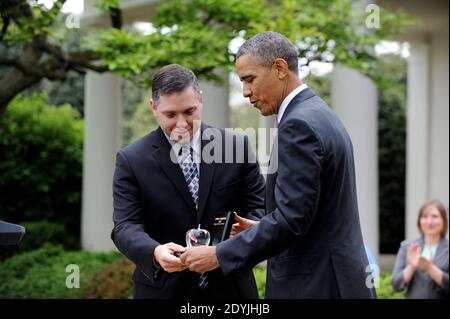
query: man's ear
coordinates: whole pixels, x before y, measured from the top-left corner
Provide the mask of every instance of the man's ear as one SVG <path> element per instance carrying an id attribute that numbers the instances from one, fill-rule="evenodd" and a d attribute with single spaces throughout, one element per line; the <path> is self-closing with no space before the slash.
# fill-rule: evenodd
<path id="1" fill-rule="evenodd" d="M 277 72 L 277 75 L 280 80 L 285 79 L 287 76 L 289 71 L 289 67 L 287 62 L 282 58 L 276 58 L 273 64 Z"/>
<path id="2" fill-rule="evenodd" d="M 150 108 L 154 113 L 156 110 L 156 106 L 153 100 L 154 99 L 150 99 Z"/>

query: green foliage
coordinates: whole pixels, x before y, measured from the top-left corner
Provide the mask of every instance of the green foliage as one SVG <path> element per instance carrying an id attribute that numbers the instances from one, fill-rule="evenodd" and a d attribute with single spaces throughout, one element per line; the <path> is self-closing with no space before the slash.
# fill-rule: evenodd
<path id="1" fill-rule="evenodd" d="M 64 251 L 61 246 L 46 244 L 39 249 L 29 252 L 16 255 L 0 263 L 0 298 L 87 298 L 91 299 L 108 298 L 116 298 L 127 299 L 131 297 L 132 291 L 132 274 L 135 266 L 118 252 L 98 253 L 79 251 Z M 391 285 L 391 272 L 380 273 L 379 286 L 376 290 L 379 299 L 405 299 L 405 292 L 394 292 Z M 68 274 L 65 267 L 70 264 L 77 264 L 80 268 L 80 289 L 68 289 L 65 284 Z M 253 269 L 258 290 L 259 298 L 263 299 L 265 295 L 266 267 L 258 266 Z"/>
<path id="2" fill-rule="evenodd" d="M 101 253 L 94 253 L 82 251 L 64 251 L 62 247 L 47 244 L 40 248 L 40 249 L 14 256 L 0 263 L 0 298 L 42 298 L 46 299 L 57 298 L 80 298 L 84 290 L 92 280 L 94 274 L 106 265 L 110 264 L 122 257 L 118 252 Z M 66 267 L 70 264 L 75 264 L 79 266 L 80 272 L 80 289 L 74 288 L 70 289 L 66 287 L 66 278 L 70 273 L 66 272 Z"/>
<path id="3" fill-rule="evenodd" d="M 255 278 L 258 290 L 258 294 L 260 299 L 264 299 L 265 295 L 266 274 L 266 268 L 261 266 L 257 266 L 253 268 L 253 271 Z"/>
<path id="4" fill-rule="evenodd" d="M 308 86 L 310 88 L 329 105 L 331 105 L 331 81 L 330 77 L 326 75 L 324 76 L 319 76 L 309 75 L 308 77 L 304 79 Z"/>
<path id="5" fill-rule="evenodd" d="M 130 261 L 122 258 L 109 265 L 107 265 L 94 274 L 93 279 L 84 291 L 82 297 L 88 299 L 128 299 L 132 297 L 132 288 L 133 284 L 132 279 L 132 275 L 135 268 L 134 264 Z"/>
<path id="6" fill-rule="evenodd" d="M 65 81 L 59 82 L 44 80 L 29 90 L 22 93 L 25 95 L 32 95 L 38 92 L 46 92 L 47 96 L 46 103 L 49 105 L 56 105 L 54 106 L 69 104 L 79 112 L 82 117 L 84 114 L 84 93 L 85 77 L 74 72 L 69 72 Z"/>
<path id="7" fill-rule="evenodd" d="M 75 249 L 79 248 L 79 244 L 77 238 L 68 234 L 64 229 L 64 225 L 57 223 L 45 221 L 38 221 L 34 222 L 27 222 L 21 223 L 21 226 L 25 227 L 26 232 L 19 246 L 14 246 L 2 247 L 0 250 L 0 261 L 5 259 L 13 255 L 26 252 L 37 249 L 44 245 L 46 243 L 58 244 L 63 245 L 64 248 L 69 249 Z"/>
<path id="8" fill-rule="evenodd" d="M 240 106 L 230 108 L 230 126 L 234 128 L 242 128 L 244 129 L 249 128 L 253 128 L 257 130 L 259 126 L 259 111 L 255 108 L 251 106 L 247 105 L 238 105 Z"/>
<path id="9" fill-rule="evenodd" d="M 62 7 L 62 1 L 56 1 L 50 10 L 42 3 L 33 2 L 30 13 L 19 17 L 14 25 L 10 26 L 3 40 L 8 45 L 21 45 L 32 41 L 34 37 L 45 36 L 54 32 L 55 25 L 59 22 L 58 18 Z M 12 6 L 8 3 L 0 12 L 0 26 L 2 26 L 14 15 Z M 20 3 L 26 1 L 18 1 L 17 4 L 22 10 L 27 11 L 29 10 L 27 3 Z M 33 19 L 29 19 L 31 15 L 33 15 Z"/>
<path id="10" fill-rule="evenodd" d="M 395 292 L 392 287 L 391 281 L 392 273 L 390 272 L 385 272 L 380 274 L 379 281 L 379 288 L 376 288 L 377 295 L 379 299 L 405 299 L 405 292 Z"/>
<path id="11" fill-rule="evenodd" d="M 95 0 L 95 6 L 100 9 L 104 11 L 107 11 L 111 8 L 116 8 L 114 9 L 120 8 L 120 5 L 119 0 Z"/>
<path id="12" fill-rule="evenodd" d="M 23 238 L 20 244 L 20 252 L 24 252 L 33 250 L 38 248 L 42 246 L 46 243 L 61 244 L 64 248 L 69 249 L 74 249 L 78 248 L 78 243 L 76 239 L 72 236 L 68 235 L 62 224 L 54 222 L 42 221 L 37 221 L 35 222 L 25 222 L 20 224 L 26 229 L 26 234 Z"/>
<path id="13" fill-rule="evenodd" d="M 395 13 L 382 9 L 380 13 L 380 28 L 366 29 L 365 24 L 366 15 L 364 10 L 355 8 L 355 1 L 347 0 L 298 1 L 240 0 L 193 0 L 189 1 L 175 0 L 158 5 L 155 17 L 152 22 L 156 29 L 152 34 L 144 35 L 134 30 L 107 30 L 99 31 L 92 35 L 85 45 L 100 55 L 102 61 L 111 71 L 132 79 L 145 87 L 149 87 L 155 70 L 164 65 L 171 63 L 178 63 L 190 68 L 201 78 L 218 80 L 213 72 L 218 66 L 231 68 L 234 61 L 234 53 L 229 51 L 228 47 L 231 40 L 239 36 L 248 38 L 259 32 L 271 30 L 283 33 L 296 44 L 306 66 L 312 61 L 320 61 L 342 63 L 355 68 L 378 80 L 375 71 L 377 62 L 371 48 L 389 34 L 399 32 L 403 26 L 411 25 L 413 21 L 400 11 Z"/>
<path id="14" fill-rule="evenodd" d="M 156 29 L 150 34 L 144 35 L 131 27 L 89 30 L 90 35 L 75 50 L 69 50 L 63 45 L 68 35 L 79 32 L 64 26 L 65 17 L 60 11 L 62 1 L 57 1 L 50 10 L 35 1 L 29 2 L 6 3 L 0 10 L 0 27 L 6 32 L 0 41 L 0 47 L 7 48 L 7 57 L 13 60 L 24 55 L 26 44 L 32 44 L 36 51 L 53 59 L 39 59 L 35 65 L 25 65 L 41 78 L 66 79 L 68 70 L 81 72 L 93 68 L 92 62 L 98 60 L 111 71 L 148 89 L 156 69 L 171 63 L 178 63 L 193 70 L 199 78 L 221 81 L 214 71 L 218 68 L 232 68 L 235 58 L 235 52 L 230 52 L 229 45 L 232 40 L 238 37 L 248 38 L 258 32 L 270 30 L 283 33 L 297 46 L 302 66 L 314 61 L 341 63 L 357 69 L 383 84 L 382 78 L 376 71 L 378 62 L 373 53 L 373 45 L 384 39 L 389 35 L 398 33 L 404 27 L 414 22 L 400 11 L 393 12 L 380 8 L 380 28 L 367 29 L 364 22 L 368 15 L 363 8 L 364 2 L 349 0 L 286 0 L 282 1 L 262 0 L 173 0 L 158 4 L 156 12 L 151 21 Z M 120 0 L 97 0 L 95 6 L 113 16 L 120 13 Z M 11 65 L 11 61 L 5 59 L 4 65 Z M 16 87 L 14 92 L 20 92 L 22 88 Z"/>
<path id="15" fill-rule="evenodd" d="M 149 133 L 154 130 L 158 127 L 158 123 L 151 110 L 149 102 L 149 98 L 144 98 L 135 108 L 133 113 L 128 116 L 124 121 L 123 126 L 125 136 L 124 137 L 124 145 L 131 143 Z"/>
<path id="16" fill-rule="evenodd" d="M 378 129 L 379 143 L 378 147 L 379 175 L 379 189 L 380 253 L 396 253 L 401 242 L 405 237 L 404 229 L 405 217 L 405 211 L 406 141 L 406 62 L 399 55 L 389 55 L 384 57 L 379 69 L 380 74 L 384 74 L 385 80 L 391 85 L 380 89 L 378 119 Z"/>
<path id="17" fill-rule="evenodd" d="M 50 105 L 56 105 L 54 106 L 69 104 L 80 112 L 82 117 L 84 113 L 84 95 L 85 75 L 77 72 L 68 72 L 65 81 L 53 81 L 46 79 L 33 86 L 33 87 L 23 92 L 24 95 L 31 95 L 40 92 L 46 92 L 47 96 L 46 103 Z M 80 48 L 82 40 L 85 36 L 86 31 L 82 28 L 78 29 L 74 28 L 64 36 L 64 42 L 61 47 L 68 51 L 74 51 Z M 4 53 L 0 49 L 0 54 Z M 68 28 L 60 28 L 64 30 Z"/>
<path id="18" fill-rule="evenodd" d="M 392 287 L 391 283 L 391 279 L 392 273 L 388 272 L 382 272 L 379 277 L 379 286 L 376 290 L 378 299 L 405 299 L 405 292 L 395 292 Z M 259 296 L 262 300 L 265 295 L 266 271 L 266 267 L 257 266 L 253 270 L 257 285 L 258 289 Z"/>
<path id="19" fill-rule="evenodd" d="M 43 220 L 59 222 L 65 225 L 66 232 L 74 237 L 79 237 L 82 161 L 83 123 L 76 111 L 68 105 L 53 107 L 45 104 L 45 96 L 36 94 L 30 97 L 18 96 L 0 119 L 0 190 L 2 195 L 0 199 L 0 219 L 12 222 L 18 222 Z"/>
<path id="20" fill-rule="evenodd" d="M 97 31 L 86 44 L 94 49 L 101 56 L 103 64 L 107 66 L 110 71 L 131 79 L 140 85 L 146 87 L 150 87 L 155 71 L 166 64 L 177 63 L 190 68 L 200 77 L 213 80 L 219 80 L 212 72 L 215 67 L 227 64 L 226 48 L 229 40 L 223 32 L 201 28 L 200 22 L 193 22 L 188 26 L 180 26 L 168 36 L 161 33 L 156 33 L 146 36 L 136 31 L 114 30 Z"/>

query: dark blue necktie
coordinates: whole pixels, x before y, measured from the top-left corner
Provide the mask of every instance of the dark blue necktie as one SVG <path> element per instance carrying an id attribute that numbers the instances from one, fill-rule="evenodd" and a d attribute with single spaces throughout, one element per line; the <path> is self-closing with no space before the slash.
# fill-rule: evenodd
<path id="1" fill-rule="evenodd" d="M 203 272 L 200 276 L 199 281 L 199 288 L 201 289 L 205 289 L 207 287 L 208 283 L 208 279 L 206 274 L 204 273 Z"/>

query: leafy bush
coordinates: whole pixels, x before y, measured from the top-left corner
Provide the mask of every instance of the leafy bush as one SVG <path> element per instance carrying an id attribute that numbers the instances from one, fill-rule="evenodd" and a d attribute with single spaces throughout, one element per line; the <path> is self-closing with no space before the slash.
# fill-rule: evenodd
<path id="1" fill-rule="evenodd" d="M 405 292 L 395 292 L 392 287 L 391 283 L 391 279 L 392 273 L 388 272 L 380 273 L 379 288 L 376 288 L 378 299 L 405 299 Z M 265 295 L 266 271 L 265 267 L 258 266 L 253 269 L 258 289 L 259 296 L 262 300 Z"/>
<path id="2" fill-rule="evenodd" d="M 158 123 L 151 110 L 149 104 L 148 99 L 143 98 L 141 102 L 137 104 L 131 114 L 125 115 L 123 127 L 124 131 L 124 144 L 126 145 L 133 142 L 149 133 L 154 130 L 158 127 Z M 131 109 L 130 105 L 128 108 Z"/>
<path id="3" fill-rule="evenodd" d="M 258 290 L 259 297 L 260 299 L 264 299 L 265 295 L 266 274 L 266 268 L 261 266 L 258 266 L 254 267 L 253 271 L 255 278 Z"/>
<path id="4" fill-rule="evenodd" d="M 40 247 L 46 243 L 60 244 L 66 249 L 78 249 L 79 244 L 75 238 L 68 235 L 64 228 L 64 225 L 59 223 L 44 221 L 38 221 L 34 222 L 25 222 L 20 224 L 26 228 L 26 233 L 21 242 L 19 248 L 20 252 L 24 252 L 36 249 Z"/>
<path id="5" fill-rule="evenodd" d="M 133 263 L 127 259 L 120 259 L 110 265 L 106 266 L 97 272 L 88 286 L 84 291 L 83 298 L 92 299 L 104 298 L 113 299 L 127 299 L 132 297 L 132 286 L 133 288 L 132 275 L 135 268 Z"/>
<path id="6" fill-rule="evenodd" d="M 397 55 L 387 55 L 380 62 L 380 71 L 385 79 L 390 85 L 380 90 L 379 99 L 378 124 L 379 150 L 378 154 L 379 168 L 379 193 L 380 249 L 380 253 L 397 253 L 400 243 L 405 237 L 405 186 L 406 164 L 406 61 Z"/>
<path id="7" fill-rule="evenodd" d="M 0 298 L 78 298 L 82 297 L 84 289 L 90 284 L 95 273 L 105 266 L 112 263 L 122 257 L 118 252 L 97 253 L 82 251 L 64 251 L 62 247 L 46 244 L 37 250 L 17 255 L 14 256 L 0 263 Z M 66 272 L 66 267 L 70 264 L 75 264 L 79 266 L 80 274 L 80 289 L 74 288 L 70 289 L 66 287 L 66 279 L 71 273 Z"/>
<path id="8" fill-rule="evenodd" d="M 380 274 L 379 286 L 380 287 L 376 289 L 378 298 L 381 299 L 404 299 L 405 297 L 405 292 L 395 292 L 392 287 L 391 282 L 392 273 L 390 272 L 385 272 Z"/>
<path id="9" fill-rule="evenodd" d="M 77 238 L 67 234 L 62 224 L 45 221 L 39 221 L 35 222 L 26 222 L 20 224 L 26 229 L 26 233 L 23 238 L 19 246 L 14 246 L 2 247 L 0 250 L 0 261 L 5 259 L 15 254 L 26 252 L 39 248 L 46 243 L 61 244 L 66 249 L 78 249 L 79 245 Z"/>
<path id="10" fill-rule="evenodd" d="M 64 224 L 68 233 L 78 238 L 80 231 L 80 224 L 82 160 L 83 123 L 76 110 L 67 105 L 56 107 L 45 105 L 45 94 L 36 94 L 27 97 L 20 96 L 11 102 L 5 113 L 0 117 L 0 194 L 0 219 L 10 222 L 20 223 L 26 221 L 35 221 L 40 220 L 55 221 Z"/>

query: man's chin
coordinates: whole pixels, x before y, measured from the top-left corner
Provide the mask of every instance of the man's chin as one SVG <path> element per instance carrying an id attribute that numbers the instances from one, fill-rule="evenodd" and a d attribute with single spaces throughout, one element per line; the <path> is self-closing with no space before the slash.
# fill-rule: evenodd
<path id="1" fill-rule="evenodd" d="M 191 138 L 191 137 L 190 133 L 181 134 L 173 133 L 171 135 L 171 139 L 178 143 L 182 143 L 182 144 L 190 142 Z"/>
<path id="2" fill-rule="evenodd" d="M 261 115 L 265 116 L 269 116 L 275 113 L 272 112 L 272 110 L 268 109 L 260 109 L 260 111 Z"/>

